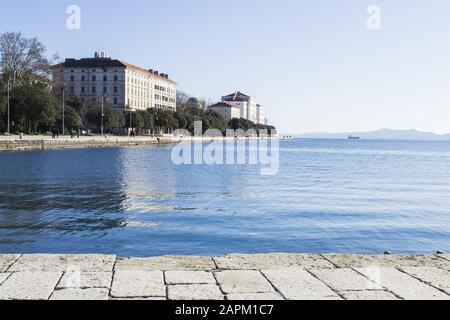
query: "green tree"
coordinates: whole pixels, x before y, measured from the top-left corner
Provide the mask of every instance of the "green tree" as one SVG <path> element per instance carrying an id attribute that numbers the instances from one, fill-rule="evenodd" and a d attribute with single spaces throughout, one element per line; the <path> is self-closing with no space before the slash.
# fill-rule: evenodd
<path id="1" fill-rule="evenodd" d="M 33 133 L 37 131 L 38 128 L 48 128 L 55 122 L 56 110 L 55 100 L 43 85 L 37 84 L 27 84 L 25 85 L 15 87 L 11 92 L 10 108 L 11 114 L 11 122 L 13 130 L 23 132 Z"/>
<path id="2" fill-rule="evenodd" d="M 65 130 L 69 132 L 73 130 L 77 130 L 82 128 L 83 126 L 83 122 L 81 117 L 78 113 L 73 107 L 69 106 L 65 106 L 64 111 L 64 124 Z M 58 111 L 57 119 L 56 123 L 57 127 L 62 129 L 62 109 Z"/>
<path id="3" fill-rule="evenodd" d="M 125 118 L 124 113 L 116 109 L 109 107 L 105 107 L 104 110 L 104 127 L 107 132 L 110 132 L 115 129 L 123 128 L 125 125 Z"/>

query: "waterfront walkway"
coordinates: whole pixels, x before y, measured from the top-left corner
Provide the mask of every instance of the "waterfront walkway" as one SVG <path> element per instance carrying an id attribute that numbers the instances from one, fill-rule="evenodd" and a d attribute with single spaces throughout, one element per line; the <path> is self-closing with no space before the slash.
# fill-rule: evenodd
<path id="1" fill-rule="evenodd" d="M 385 300 L 450 299 L 450 254 L 411 256 L 388 255 L 380 256 L 341 255 L 266 254 L 262 255 L 232 255 L 224 257 L 187 257 L 121 258 L 111 255 L 0 255 L 0 300 L 20 299 L 43 300 L 106 300 L 110 299 L 187 300 L 322 300 L 328 299 L 343 300 Z"/>

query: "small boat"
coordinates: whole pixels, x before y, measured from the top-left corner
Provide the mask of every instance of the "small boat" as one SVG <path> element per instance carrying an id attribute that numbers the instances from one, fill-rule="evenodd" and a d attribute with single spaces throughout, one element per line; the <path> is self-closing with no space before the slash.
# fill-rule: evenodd
<path id="1" fill-rule="evenodd" d="M 347 138 L 350 140 L 360 140 L 360 137 L 358 136 L 353 136 L 351 135 Z"/>

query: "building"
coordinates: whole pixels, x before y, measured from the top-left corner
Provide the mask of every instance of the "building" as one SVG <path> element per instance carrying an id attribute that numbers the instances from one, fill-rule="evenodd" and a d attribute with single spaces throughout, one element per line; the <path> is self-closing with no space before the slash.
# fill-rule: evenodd
<path id="1" fill-rule="evenodd" d="M 257 107 L 257 123 L 260 124 L 266 125 L 267 123 L 266 115 L 265 110 L 262 106 L 258 104 Z"/>
<path id="2" fill-rule="evenodd" d="M 208 109 L 209 110 L 213 111 L 221 115 L 224 119 L 225 123 L 228 123 L 231 119 L 236 118 L 240 118 L 241 110 L 240 108 L 230 104 L 223 102 L 219 102 L 219 103 L 209 106 Z"/>
<path id="3" fill-rule="evenodd" d="M 232 105 L 240 109 L 240 117 L 251 121 L 257 124 L 265 124 L 266 122 L 265 116 L 266 118 L 265 112 L 263 107 L 257 104 L 255 98 L 244 94 L 238 91 L 234 93 L 223 97 L 222 98 L 222 102 Z"/>
<path id="4" fill-rule="evenodd" d="M 96 53 L 94 58 L 66 59 L 64 63 L 55 66 L 53 73 L 53 89 L 55 93 L 62 92 L 63 86 L 67 96 L 73 95 L 78 97 L 88 105 L 100 105 L 103 98 L 106 105 L 117 108 L 127 110 L 144 110 L 153 108 L 176 111 L 176 82 L 170 79 L 168 74 L 161 73 L 157 71 L 145 69 L 120 60 L 112 59 L 103 53 Z"/>

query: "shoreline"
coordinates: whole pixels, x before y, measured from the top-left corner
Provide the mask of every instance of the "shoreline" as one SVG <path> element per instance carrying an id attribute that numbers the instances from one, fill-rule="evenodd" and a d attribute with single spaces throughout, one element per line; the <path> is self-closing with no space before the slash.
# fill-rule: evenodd
<path id="1" fill-rule="evenodd" d="M 184 137 L 184 138 L 167 135 L 168 136 L 148 137 L 140 136 L 135 138 L 110 136 L 105 137 L 99 136 L 91 136 L 87 137 L 83 136 L 79 138 L 70 138 L 70 136 L 64 136 L 57 139 L 53 139 L 49 136 L 26 136 L 21 139 L 20 136 L 0 136 L 0 152 L 33 151 L 42 151 L 72 149 L 95 148 L 117 148 L 126 147 L 149 146 L 175 144 L 183 142 L 202 141 L 206 142 L 222 140 L 224 141 L 235 140 L 234 138 L 224 137 Z M 247 138 L 244 140 L 256 140 L 279 139 L 277 138 Z"/>
<path id="2" fill-rule="evenodd" d="M 167 256 L 148 258 L 122 258 L 110 255 L 0 254 L 0 300 L 132 300 L 406 300 L 450 300 L 450 254 L 410 255 L 385 255 L 381 256 L 336 254 L 291 254 L 276 253 L 251 255 L 235 254 L 219 257 Z"/>

